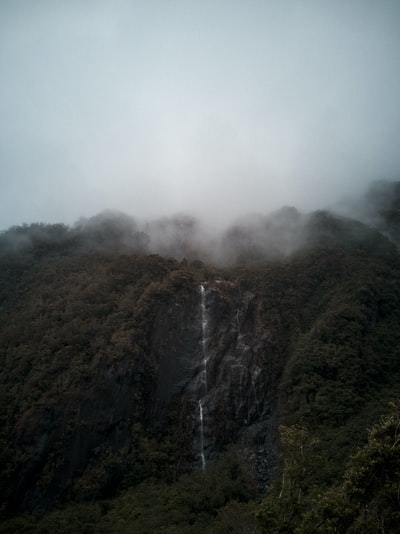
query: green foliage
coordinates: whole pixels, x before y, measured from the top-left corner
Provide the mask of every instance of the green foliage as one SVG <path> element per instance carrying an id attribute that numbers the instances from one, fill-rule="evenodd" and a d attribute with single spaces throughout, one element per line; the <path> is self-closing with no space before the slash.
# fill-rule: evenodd
<path id="1" fill-rule="evenodd" d="M 219 510 L 215 521 L 212 525 L 212 529 L 210 530 L 210 534 L 254 534 L 257 530 L 258 532 L 256 514 L 258 510 L 258 505 L 255 501 L 243 502 L 232 500 Z"/>
<path id="2" fill-rule="evenodd" d="M 347 223 L 322 213 L 310 220 L 313 237 L 305 249 L 287 258 L 265 262 L 244 235 L 243 254 L 251 253 L 236 266 L 217 270 L 202 264 L 134 253 L 146 248 L 146 236 L 137 234 L 133 221 L 92 220 L 78 231 L 59 226 L 35 225 L 13 229 L 0 238 L 0 480 L 4 509 L 19 512 L 49 507 L 45 516 L 18 516 L 2 523 L 1 532 L 254 532 L 256 511 L 262 532 L 395 532 L 400 521 L 398 493 L 400 480 L 397 408 L 376 426 L 382 404 L 399 396 L 400 364 L 400 268 L 392 248 L 355 223 L 347 234 Z M 157 396 L 167 380 L 166 373 L 189 341 L 174 346 L 175 338 L 193 335 L 187 324 L 195 322 L 199 283 L 205 281 L 223 296 L 214 335 L 222 340 L 219 327 L 230 340 L 238 336 L 237 324 L 260 341 L 256 356 L 263 383 L 254 394 L 261 409 L 253 411 L 263 424 L 267 418 L 271 447 L 282 451 L 280 467 L 260 505 L 255 501 L 257 494 L 235 458 L 230 457 L 205 472 L 190 472 L 193 464 L 193 407 L 178 390 L 167 394 L 163 416 L 155 417 Z M 238 302 L 243 306 L 230 323 L 228 315 Z M 223 359 L 231 347 L 216 343 Z M 279 426 L 280 442 L 274 442 Z"/>
<path id="3" fill-rule="evenodd" d="M 321 478 L 324 472 L 321 451 L 316 449 L 317 441 L 303 428 L 296 426 L 281 429 L 283 450 L 282 479 L 271 487 L 266 498 L 262 502 L 258 518 L 263 532 L 288 532 L 301 533 L 312 532 L 324 534 L 341 532 L 356 533 L 383 532 L 397 533 L 400 519 L 400 503 L 399 499 L 400 477 L 400 426 L 399 405 L 391 404 L 390 414 L 386 416 L 368 432 L 368 442 L 357 450 L 349 459 L 344 474 L 339 483 L 327 486 Z"/>
<path id="4" fill-rule="evenodd" d="M 0 334 L 1 387 L 0 410 L 1 425 L 0 438 L 3 442 L 2 481 L 6 500 L 14 487 L 8 483 L 25 466 L 34 465 L 43 450 L 48 456 L 47 464 L 35 479 L 43 494 L 55 494 L 53 485 L 65 468 L 65 447 L 71 447 L 71 441 L 76 441 L 76 458 L 72 460 L 77 467 L 69 491 L 76 499 L 97 495 L 124 471 L 125 458 L 135 458 L 137 449 L 125 454 L 132 439 L 129 429 L 137 422 L 143 423 L 146 418 L 147 400 L 151 394 L 158 363 L 149 349 L 149 336 L 151 321 L 160 305 L 181 291 L 186 291 L 191 278 L 183 289 L 174 286 L 180 279 L 179 270 L 170 283 L 168 274 L 177 270 L 177 263 L 154 256 L 117 256 L 113 258 L 101 256 L 63 258 L 21 270 L 18 280 L 14 279 L 15 273 L 11 270 L 1 277 L 5 287 Z M 102 399 L 94 410 L 90 405 L 95 395 Z M 126 437 L 115 447 L 114 433 Z M 128 383 L 132 391 L 120 391 L 122 382 Z M 35 440 L 32 445 L 25 446 L 24 439 Z M 54 437 L 50 438 L 45 425 L 49 425 Z M 110 425 L 103 422 L 110 420 L 109 406 L 113 408 Z M 99 435 L 104 435 L 103 443 L 98 447 Z M 182 280 L 188 280 L 188 274 L 182 273 Z"/>
<path id="5" fill-rule="evenodd" d="M 237 529 L 240 523 L 245 528 L 255 528 L 254 504 L 249 501 L 255 494 L 253 482 L 242 470 L 235 452 L 230 452 L 216 464 L 205 472 L 196 471 L 181 477 L 172 485 L 150 479 L 137 486 L 126 491 L 111 501 L 102 501 L 95 503 L 77 504 L 39 516 L 23 516 L 4 522 L 0 532 L 65 533 L 85 532 L 90 533 L 104 532 L 177 533 L 191 533 L 206 532 L 210 533 L 247 532 Z"/>
<path id="6" fill-rule="evenodd" d="M 392 404 L 391 413 L 382 419 L 380 423 L 374 426 L 369 433 L 367 444 L 360 448 L 350 459 L 340 485 L 330 489 L 319 498 L 313 510 L 305 516 L 304 528 L 309 528 L 314 525 L 315 532 L 348 532 L 352 533 L 365 532 L 397 532 L 400 519 L 399 484 L 400 478 L 400 444 L 399 437 L 400 422 L 398 406 Z"/>
<path id="7" fill-rule="evenodd" d="M 320 476 L 323 469 L 323 459 L 319 450 L 319 441 L 305 428 L 297 425 L 280 427 L 280 435 L 282 446 L 281 479 L 274 482 L 270 488 L 267 497 L 262 501 L 258 516 L 260 524 L 265 532 L 293 532 L 300 521 L 302 512 L 307 505 L 315 487 L 321 483 Z"/>

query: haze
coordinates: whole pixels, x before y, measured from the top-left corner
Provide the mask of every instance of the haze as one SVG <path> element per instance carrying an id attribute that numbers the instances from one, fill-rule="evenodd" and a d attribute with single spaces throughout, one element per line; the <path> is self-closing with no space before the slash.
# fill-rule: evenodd
<path id="1" fill-rule="evenodd" d="M 139 218 L 151 218 L 186 212 L 219 225 L 248 213 L 266 213 L 288 204 L 305 211 L 333 205 L 357 194 L 375 179 L 399 179 L 400 159 L 400 2 L 359 0 L 291 0 L 115 1 L 2 0 L 0 12 L 0 229 L 24 222 L 73 222 L 81 216 L 90 216 L 108 208 L 122 211 Z"/>

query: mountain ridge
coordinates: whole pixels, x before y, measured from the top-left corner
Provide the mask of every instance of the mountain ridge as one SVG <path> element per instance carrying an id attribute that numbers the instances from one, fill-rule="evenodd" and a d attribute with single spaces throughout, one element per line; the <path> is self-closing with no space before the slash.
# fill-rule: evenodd
<path id="1" fill-rule="evenodd" d="M 289 532 L 307 524 L 308 513 L 322 514 L 322 501 L 314 498 L 314 486 L 324 497 L 338 487 L 356 447 L 367 447 L 367 429 L 379 423 L 379 417 L 399 396 L 400 370 L 400 266 L 396 244 L 377 230 L 355 221 L 322 211 L 308 216 L 301 247 L 290 252 L 279 250 L 266 255 L 259 243 L 272 243 L 277 236 L 260 241 L 258 233 L 251 243 L 247 231 L 235 231 L 239 241 L 230 263 L 214 266 L 195 253 L 179 260 L 144 252 L 142 234 L 135 254 L 126 245 L 127 234 L 111 224 L 111 233 L 96 234 L 95 246 L 84 249 L 85 237 L 58 225 L 14 228 L 0 236 L 1 289 L 1 337 L 2 497 L 5 529 L 24 521 L 22 513 L 43 514 L 41 520 L 27 515 L 33 529 L 44 527 L 62 505 L 74 516 L 82 503 L 105 503 L 107 510 L 86 528 L 93 532 L 112 516 L 129 493 L 135 501 L 139 491 L 155 491 L 151 484 L 164 489 L 157 499 L 167 498 L 181 484 L 193 484 L 199 493 L 208 484 L 219 484 L 213 477 L 218 471 L 226 496 L 204 512 L 206 528 L 224 533 L 222 517 L 244 517 L 249 529 L 254 527 L 254 513 L 259 511 L 259 531 L 274 531 L 282 520 Z M 281 474 L 296 462 L 296 445 L 306 438 L 322 467 L 317 474 L 313 469 L 288 472 L 293 485 L 305 495 L 303 509 L 285 485 L 277 491 Z M 199 517 L 188 522 L 180 516 L 180 531 L 197 532 Z M 279 494 L 285 495 L 285 507 L 292 511 L 291 519 L 283 519 Z M 201 286 L 205 289 L 206 335 L 203 327 Z M 11 247 L 10 237 L 16 233 L 27 246 Z M 243 495 L 232 489 L 244 470 Z M 190 240 L 180 242 L 180 254 L 193 250 Z M 356 506 L 347 523 L 361 521 Z M 207 471 L 201 474 L 201 455 L 206 459 Z M 290 210 L 291 227 L 300 215 Z M 139 528 L 138 518 L 131 518 L 130 528 Z M 199 400 L 202 404 L 204 421 L 199 422 Z M 207 386 L 204 390 L 206 358 Z M 370 500 L 372 509 L 377 493 Z"/>

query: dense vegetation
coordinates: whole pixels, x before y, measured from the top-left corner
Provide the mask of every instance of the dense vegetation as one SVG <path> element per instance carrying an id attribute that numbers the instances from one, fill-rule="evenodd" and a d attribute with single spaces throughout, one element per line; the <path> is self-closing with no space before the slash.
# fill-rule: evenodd
<path id="1" fill-rule="evenodd" d="M 234 264 L 216 268 L 198 261 L 191 245 L 178 238 L 180 252 L 187 252 L 190 260 L 148 254 L 146 236 L 127 219 L 103 221 L 72 229 L 59 225 L 34 225 L 14 228 L 0 236 L 0 380 L 0 453 L 2 512 L 1 532 L 138 532 L 142 533 L 361 532 L 397 532 L 400 517 L 400 411 L 400 266 L 397 248 L 378 232 L 358 223 L 320 212 L 309 219 L 301 248 L 286 256 L 276 250 L 271 258 L 255 247 L 246 255 L 246 239 L 237 245 Z M 172 339 L 185 335 L 183 347 L 190 351 L 191 324 L 198 306 L 198 285 L 204 281 L 219 288 L 227 300 L 252 295 L 243 323 L 250 324 L 267 348 L 259 363 L 265 376 L 263 394 L 267 399 L 271 439 L 269 454 L 275 457 L 262 484 L 255 467 L 253 450 L 238 441 L 221 441 L 206 471 L 198 470 L 193 454 L 193 413 L 195 409 L 179 389 L 163 393 L 164 405 L 157 397 L 164 369 L 160 354 L 173 366 Z M 396 212 L 386 206 L 394 236 Z"/>

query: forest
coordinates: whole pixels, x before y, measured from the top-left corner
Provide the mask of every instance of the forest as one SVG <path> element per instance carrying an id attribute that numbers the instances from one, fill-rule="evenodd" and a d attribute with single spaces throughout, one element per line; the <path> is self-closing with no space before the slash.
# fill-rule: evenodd
<path id="1" fill-rule="evenodd" d="M 400 522 L 400 313 L 400 181 L 377 186 L 363 200 L 363 216 L 357 220 L 324 210 L 305 215 L 292 208 L 238 223 L 213 241 L 204 240 L 194 219 L 182 216 L 140 225 L 130 216 L 108 212 L 73 225 L 35 223 L 10 228 L 0 234 L 0 458 L 1 532 L 120 533 L 396 533 Z"/>

